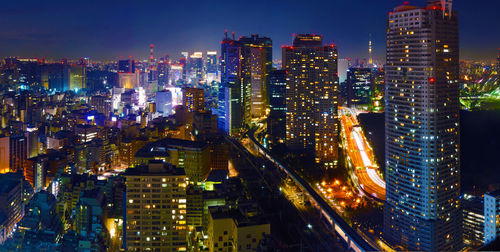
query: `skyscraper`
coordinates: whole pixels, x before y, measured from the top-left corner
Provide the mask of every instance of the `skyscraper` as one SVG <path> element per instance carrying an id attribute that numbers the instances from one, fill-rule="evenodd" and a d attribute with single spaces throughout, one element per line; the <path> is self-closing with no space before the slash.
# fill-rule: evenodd
<path id="1" fill-rule="evenodd" d="M 385 116 L 386 128 L 386 171 L 387 193 L 384 209 L 384 234 L 387 240 L 395 245 L 400 245 L 409 250 L 442 251 L 462 250 L 461 219 L 458 198 L 460 191 L 459 144 L 459 96 L 458 79 L 459 63 L 458 28 L 457 14 L 451 11 L 451 1 L 428 1 L 428 6 L 422 8 L 406 5 L 399 6 L 388 14 L 387 30 L 386 101 L 386 112 Z"/>
<path id="2" fill-rule="evenodd" d="M 77 91 L 86 88 L 86 66 L 74 64 L 70 66 L 70 76 L 69 89 L 75 91 Z"/>
<path id="3" fill-rule="evenodd" d="M 245 120 L 248 124 L 251 118 L 258 118 L 264 116 L 266 111 L 267 105 L 269 100 L 267 92 L 268 88 L 268 75 L 272 67 L 272 40 L 267 37 L 261 37 L 257 34 L 253 34 L 248 37 L 244 36 L 239 38 L 238 41 L 242 47 L 242 56 L 243 60 L 242 65 L 242 75 L 245 97 Z"/>
<path id="4" fill-rule="evenodd" d="M 270 113 L 267 122 L 268 126 L 267 128 L 270 136 L 273 141 L 283 141 L 286 136 L 286 86 L 287 70 L 276 70 L 269 73 L 269 85 L 269 91 L 270 103 L 269 101 L 270 109 Z"/>
<path id="5" fill-rule="evenodd" d="M 188 75 L 192 85 L 196 86 L 203 78 L 203 68 L 204 64 L 203 59 L 203 53 L 201 52 L 194 52 L 193 54 L 189 56 L 188 67 L 189 67 L 189 71 Z"/>
<path id="6" fill-rule="evenodd" d="M 301 34 L 294 37 L 293 46 L 283 46 L 283 69 L 288 71 L 286 94 L 286 144 L 291 148 L 311 148 L 315 149 L 316 162 L 321 164 L 326 168 L 332 168 L 336 166 L 338 149 L 338 116 L 337 99 L 338 87 L 337 64 L 337 48 L 333 45 L 323 45 L 321 35 Z"/>
<path id="7" fill-rule="evenodd" d="M 64 64 L 60 63 L 50 64 L 42 65 L 41 75 L 41 79 L 42 85 L 49 89 L 56 91 L 61 92 L 67 91 L 70 87 L 70 69 L 69 65 Z"/>
<path id="8" fill-rule="evenodd" d="M 135 62 L 131 57 L 130 59 L 124 60 L 119 60 L 118 63 L 118 72 L 125 73 L 135 73 Z"/>
<path id="9" fill-rule="evenodd" d="M 347 103 L 348 107 L 355 105 L 367 105 L 370 103 L 373 92 L 374 70 L 375 69 L 369 68 L 352 67 L 347 70 L 347 82 L 346 80 L 347 88 Z"/>
<path id="10" fill-rule="evenodd" d="M 218 79 L 218 75 L 219 67 L 218 69 L 217 51 L 207 51 L 207 55 L 205 65 L 205 71 L 207 82 L 210 83 Z"/>
<path id="11" fill-rule="evenodd" d="M 267 91 L 267 75 L 270 71 L 272 66 L 272 42 L 270 38 L 260 36 L 255 34 L 249 37 L 241 37 L 235 41 L 233 33 L 233 40 L 227 37 L 222 41 L 221 52 L 221 85 L 219 89 L 219 128 L 231 134 L 233 134 L 246 125 L 250 123 L 252 117 L 260 117 L 264 115 L 268 104 Z"/>
<path id="12" fill-rule="evenodd" d="M 158 79 L 158 83 L 159 89 L 168 86 L 169 82 L 169 75 L 170 63 L 169 56 L 167 55 L 163 56 L 165 57 L 160 58 L 157 68 Z"/>
<path id="13" fill-rule="evenodd" d="M 218 101 L 218 128 L 229 134 L 233 134 L 239 131 L 244 125 L 244 91 L 241 76 L 241 47 L 239 43 L 233 39 L 231 39 L 226 36 L 221 45 L 221 82 L 219 86 Z"/>
<path id="14" fill-rule="evenodd" d="M 169 116 L 172 112 L 172 107 L 173 109 L 172 102 L 172 95 L 171 91 L 167 90 L 164 91 L 156 92 L 155 96 L 156 110 L 160 113 L 165 117 Z"/>

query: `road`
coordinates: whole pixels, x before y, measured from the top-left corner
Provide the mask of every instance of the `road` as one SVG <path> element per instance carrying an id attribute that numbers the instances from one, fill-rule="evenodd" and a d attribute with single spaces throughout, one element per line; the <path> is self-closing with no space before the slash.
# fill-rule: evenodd
<path id="1" fill-rule="evenodd" d="M 385 201 L 385 182 L 381 177 L 379 173 L 379 168 L 375 162 L 374 153 L 365 136 L 360 126 L 356 117 L 356 111 L 346 108 L 340 108 L 340 119 L 342 130 L 342 137 L 343 147 L 348 157 L 349 162 L 360 188 L 366 193 L 376 198 L 381 201 Z"/>

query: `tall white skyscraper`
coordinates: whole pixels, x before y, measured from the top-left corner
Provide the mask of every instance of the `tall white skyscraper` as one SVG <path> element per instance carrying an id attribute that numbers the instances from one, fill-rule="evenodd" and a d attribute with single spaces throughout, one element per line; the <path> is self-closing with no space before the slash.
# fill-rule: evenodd
<path id="1" fill-rule="evenodd" d="M 409 250 L 440 251 L 457 251 L 462 249 L 461 221 L 459 204 L 460 182 L 459 149 L 459 89 L 458 85 L 459 55 L 457 14 L 451 11 L 451 5 L 444 0 L 440 1 L 428 1 L 428 6 L 421 8 L 405 4 L 396 8 L 388 14 L 387 32 L 386 99 L 386 151 L 385 156 L 387 190 L 384 214 L 384 233 L 386 240 L 396 245 L 400 245 Z"/>

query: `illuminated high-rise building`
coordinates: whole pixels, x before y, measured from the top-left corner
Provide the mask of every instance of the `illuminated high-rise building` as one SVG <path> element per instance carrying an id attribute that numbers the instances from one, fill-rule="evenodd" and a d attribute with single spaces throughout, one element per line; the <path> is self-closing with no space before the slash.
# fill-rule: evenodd
<path id="1" fill-rule="evenodd" d="M 286 93 L 286 144 L 291 148 L 298 149 L 314 149 L 316 162 L 327 168 L 333 168 L 337 165 L 338 145 L 338 116 L 337 99 L 338 87 L 337 64 L 337 48 L 333 45 L 324 45 L 320 35 L 301 34 L 294 37 L 293 46 L 286 46 L 282 47 L 283 57 L 283 69 L 288 71 Z"/>
<path id="2" fill-rule="evenodd" d="M 173 166 L 160 160 L 155 160 L 146 165 L 140 165 L 134 168 L 129 168 L 125 171 L 124 175 L 126 179 L 126 197 L 124 198 L 126 207 L 126 216 L 124 216 L 124 237 L 127 251 L 187 251 L 187 237 L 186 208 L 187 202 L 186 193 L 187 179 L 184 169 Z"/>
<path id="3" fill-rule="evenodd" d="M 241 46 L 237 41 L 226 36 L 221 45 L 221 82 L 219 86 L 218 97 L 218 128 L 229 134 L 237 133 L 244 125 L 244 89 L 242 84 L 241 73 L 242 69 L 241 62 Z"/>
<path id="4" fill-rule="evenodd" d="M 163 56 L 165 57 L 160 58 L 158 64 L 157 64 L 158 84 L 159 89 L 160 89 L 169 85 L 169 73 L 170 67 L 169 56 L 167 55 Z"/>
<path id="5" fill-rule="evenodd" d="M 183 88 L 183 94 L 182 98 L 183 100 L 182 104 L 187 107 L 188 111 L 191 112 L 197 111 L 201 111 L 205 110 L 204 99 L 204 89 L 198 88 Z"/>
<path id="6" fill-rule="evenodd" d="M 203 80 L 203 68 L 204 64 L 203 59 L 203 53 L 201 52 L 195 52 L 189 56 L 188 64 L 189 72 L 188 74 L 192 84 L 197 85 L 199 81 Z"/>
<path id="7" fill-rule="evenodd" d="M 217 51 L 207 51 L 206 61 L 205 66 L 205 71 L 207 82 L 210 83 L 213 81 L 217 81 L 218 79 L 218 74 L 219 70 L 218 63 Z"/>
<path id="8" fill-rule="evenodd" d="M 276 70 L 270 72 L 268 78 L 269 95 L 270 99 L 270 113 L 267 121 L 267 125 L 268 132 L 272 140 L 279 141 L 283 141 L 286 136 L 286 86 L 287 70 Z"/>
<path id="9" fill-rule="evenodd" d="M 65 64 L 58 63 L 54 64 L 48 64 L 42 65 L 41 70 L 41 82 L 43 86 L 50 90 L 61 92 L 67 91 L 70 87 L 70 66 Z"/>
<path id="10" fill-rule="evenodd" d="M 136 66 L 135 61 L 131 58 L 130 58 L 126 60 L 119 60 L 118 63 L 118 72 L 125 73 L 135 73 L 136 71 Z"/>
<path id="11" fill-rule="evenodd" d="M 462 249 L 461 214 L 459 203 L 460 186 L 459 143 L 459 64 L 458 25 L 457 14 L 451 10 L 451 1 L 428 0 L 428 6 L 421 8 L 405 4 L 397 7 L 388 14 L 387 31 L 385 117 L 386 145 L 385 160 L 387 189 L 384 210 L 384 238 L 394 245 L 410 250 L 437 251 L 457 251 Z"/>
<path id="12" fill-rule="evenodd" d="M 366 105 L 370 104 L 374 86 L 374 74 L 375 70 L 371 68 L 350 67 L 347 71 L 347 82 L 346 80 L 347 88 L 347 106 L 350 107 L 354 105 Z"/>
<path id="13" fill-rule="evenodd" d="M 158 112 L 162 114 L 162 116 L 166 117 L 172 114 L 172 108 L 173 110 L 172 101 L 172 95 L 171 91 L 167 90 L 164 91 L 156 92 L 155 96 L 156 110 Z"/>
<path id="14" fill-rule="evenodd" d="M 86 67 L 83 65 L 77 65 L 75 64 L 70 66 L 70 85 L 69 89 L 75 91 L 81 90 L 85 88 L 86 88 Z"/>
<path id="15" fill-rule="evenodd" d="M 248 37 L 244 36 L 239 38 L 238 41 L 242 49 L 242 75 L 244 91 L 244 110 L 245 120 L 247 124 L 250 123 L 250 118 L 259 118 L 265 115 L 268 102 L 269 101 L 267 92 L 268 88 L 268 75 L 272 68 L 272 40 L 267 37 L 262 37 L 257 34 L 253 34 Z"/>
<path id="16" fill-rule="evenodd" d="M 265 114 L 268 102 L 267 93 L 267 76 L 272 66 L 272 42 L 270 38 L 253 35 L 249 37 L 241 37 L 235 41 L 233 33 L 233 40 L 227 37 L 222 41 L 221 52 L 221 84 L 219 90 L 219 128 L 231 134 L 236 132 L 243 127 L 251 122 L 251 117 L 261 117 Z"/>

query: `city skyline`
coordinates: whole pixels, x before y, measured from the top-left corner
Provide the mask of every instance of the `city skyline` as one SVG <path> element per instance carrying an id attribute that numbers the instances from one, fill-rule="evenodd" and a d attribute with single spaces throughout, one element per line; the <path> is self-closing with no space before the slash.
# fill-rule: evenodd
<path id="1" fill-rule="evenodd" d="M 451 0 L 267 1 L 170 2 L 153 0 L 146 3 L 124 0 L 118 3 L 90 0 L 82 2 L 22 0 L 3 4 L 0 14 L 0 148 L 0 251 L 194 251 L 500 251 L 500 133 L 500 32 L 495 24 L 500 3 Z M 463 60 L 474 56 L 481 60 Z"/>
<path id="2" fill-rule="evenodd" d="M 168 54 L 175 58 L 183 51 L 196 51 L 219 50 L 219 43 L 224 35 L 224 30 L 234 31 L 237 37 L 256 33 L 271 38 L 275 46 L 273 50 L 274 58 L 281 58 L 279 45 L 288 45 L 292 39 L 293 34 L 306 33 L 323 34 L 325 42 L 334 43 L 339 49 L 339 58 L 363 59 L 368 57 L 368 42 L 371 33 L 374 59 L 384 61 L 385 41 L 384 31 L 385 23 L 384 14 L 388 13 L 394 6 L 401 4 L 405 1 L 395 0 L 379 2 L 362 0 L 357 2 L 341 1 L 320 1 L 304 3 L 297 1 L 267 4 L 263 2 L 256 2 L 250 6 L 239 3 L 225 2 L 215 5 L 201 2 L 177 3 L 154 1 L 148 5 L 140 5 L 127 1 L 118 5 L 110 3 L 99 3 L 95 0 L 84 6 L 60 1 L 53 1 L 41 3 L 28 0 L 21 3 L 7 2 L 0 12 L 2 21 L 0 27 L 4 31 L 0 37 L 0 57 L 16 56 L 58 59 L 64 57 L 73 58 L 88 57 L 94 60 L 111 60 L 132 55 L 139 59 L 148 59 L 149 44 L 155 44 L 155 58 Z M 488 24 L 488 17 L 496 14 L 494 10 L 500 8 L 500 2 L 489 0 L 479 4 L 471 4 L 464 1 L 455 1 L 454 9 L 458 11 L 460 20 L 466 25 L 461 26 L 460 35 L 461 59 L 483 59 L 492 60 L 500 42 L 500 27 Z M 410 5 L 423 5 L 425 0 L 408 1 Z M 252 18 L 254 13 L 258 13 L 258 18 Z M 205 37 L 202 41 L 197 37 Z M 481 41 L 481 47 L 476 44 Z"/>

